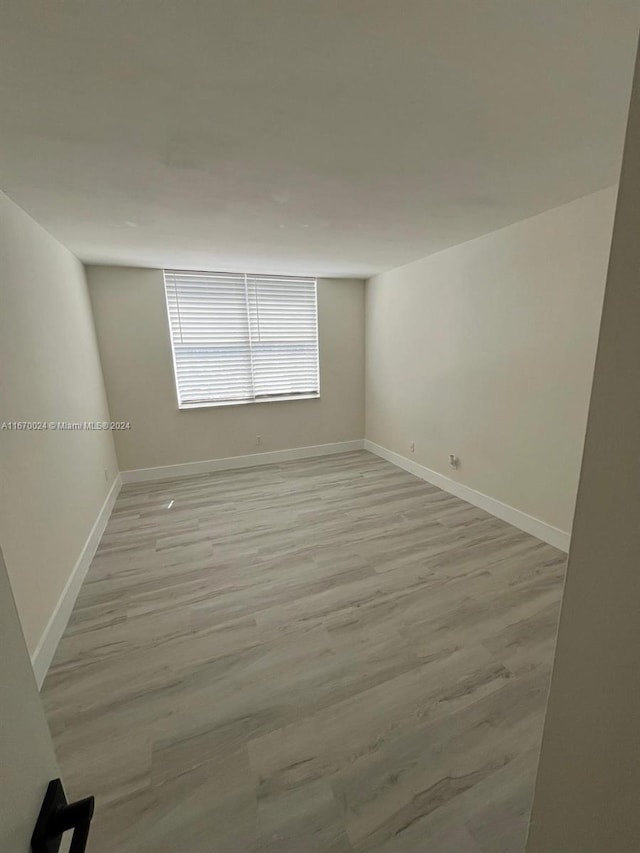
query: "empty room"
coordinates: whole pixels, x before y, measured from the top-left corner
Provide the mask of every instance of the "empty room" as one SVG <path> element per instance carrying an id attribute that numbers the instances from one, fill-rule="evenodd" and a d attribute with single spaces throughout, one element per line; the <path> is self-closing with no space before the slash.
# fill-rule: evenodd
<path id="1" fill-rule="evenodd" d="M 640 720 L 640 526 L 640 393 L 640 77 L 635 69 L 640 8 L 638 0 L 399 0 L 5 0 L 0 18 L 0 687 L 0 853 L 526 853 L 635 853 L 639 852 Z"/>

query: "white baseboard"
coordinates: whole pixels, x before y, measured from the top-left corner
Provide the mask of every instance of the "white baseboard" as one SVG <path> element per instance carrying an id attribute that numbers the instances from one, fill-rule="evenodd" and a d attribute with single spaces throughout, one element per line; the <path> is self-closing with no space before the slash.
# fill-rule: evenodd
<path id="1" fill-rule="evenodd" d="M 565 552 L 569 551 L 570 534 L 526 513 L 413 461 L 397 453 L 365 439 L 363 443 L 365 449 L 445 491 L 450 493 L 488 512 L 498 518 Z"/>
<path id="2" fill-rule="evenodd" d="M 340 442 L 246 455 L 163 466 L 129 470 L 121 472 L 123 483 L 134 483 L 191 476 L 206 473 L 272 464 L 294 460 L 336 454 L 363 449 L 363 439 Z"/>
<path id="3" fill-rule="evenodd" d="M 42 686 L 59 642 L 64 632 L 79 592 L 106 526 L 122 484 L 121 477 L 119 473 L 113 482 L 101 508 L 50 619 L 32 656 L 32 664 L 38 687 Z"/>

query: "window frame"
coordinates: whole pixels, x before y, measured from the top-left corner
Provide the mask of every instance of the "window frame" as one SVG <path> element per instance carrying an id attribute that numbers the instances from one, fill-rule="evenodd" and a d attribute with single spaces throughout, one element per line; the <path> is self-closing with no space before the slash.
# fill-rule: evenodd
<path id="1" fill-rule="evenodd" d="M 253 273 L 231 273 L 227 271 L 195 270 L 181 270 L 173 268 L 163 268 L 163 284 L 169 341 L 171 350 L 174 384 L 177 406 L 179 411 L 195 410 L 200 409 L 250 405 L 263 403 L 286 402 L 317 400 L 321 399 L 320 337 L 318 302 L 318 280 L 316 276 L 287 276 L 277 275 L 273 276 Z M 178 372 L 171 320 L 166 274 L 186 273 L 184 272 L 218 275 L 243 275 L 253 277 L 281 279 L 285 281 L 289 279 L 307 279 L 314 282 L 315 331 L 317 366 L 317 391 L 301 394 L 287 394 L 255 397 L 246 399 L 214 400 L 186 403 L 181 403 L 178 376 Z M 248 346 L 252 347 L 251 339 Z"/>

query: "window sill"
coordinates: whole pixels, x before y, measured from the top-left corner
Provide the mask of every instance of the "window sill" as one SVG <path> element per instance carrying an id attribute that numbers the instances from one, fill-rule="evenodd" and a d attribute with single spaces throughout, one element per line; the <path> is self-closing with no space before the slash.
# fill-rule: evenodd
<path id="1" fill-rule="evenodd" d="M 320 399 L 320 393 L 286 396 L 278 396 L 247 400 L 224 401 L 220 402 L 207 402 L 179 405 L 178 408 L 181 411 L 208 408 L 214 408 L 234 406 L 240 406 L 267 403 L 304 400 Z"/>

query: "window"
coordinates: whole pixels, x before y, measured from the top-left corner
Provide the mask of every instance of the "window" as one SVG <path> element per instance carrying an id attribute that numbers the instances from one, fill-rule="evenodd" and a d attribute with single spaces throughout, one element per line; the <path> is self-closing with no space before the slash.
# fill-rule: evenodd
<path id="1" fill-rule="evenodd" d="M 164 277 L 179 408 L 213 405 L 314 397 L 319 396 L 319 381 L 316 280 L 312 278 L 292 278 L 225 273 L 215 273 L 165 270 Z"/>

